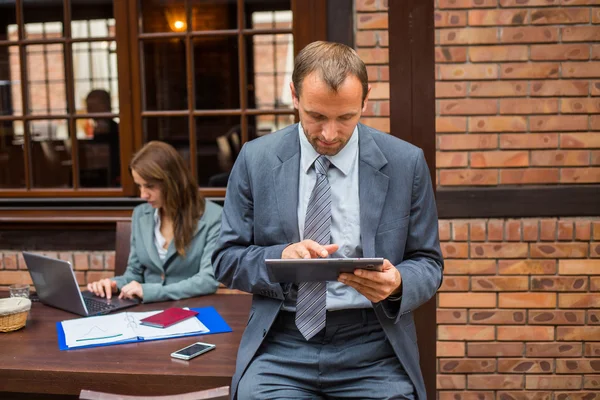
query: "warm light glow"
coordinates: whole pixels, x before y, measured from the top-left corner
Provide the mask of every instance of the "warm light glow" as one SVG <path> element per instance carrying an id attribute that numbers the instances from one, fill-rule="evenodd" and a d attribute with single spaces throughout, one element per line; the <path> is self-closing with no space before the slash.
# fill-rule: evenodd
<path id="1" fill-rule="evenodd" d="M 181 31 L 185 29 L 185 22 L 184 22 L 180 20 L 176 20 L 173 25 L 176 31 Z"/>

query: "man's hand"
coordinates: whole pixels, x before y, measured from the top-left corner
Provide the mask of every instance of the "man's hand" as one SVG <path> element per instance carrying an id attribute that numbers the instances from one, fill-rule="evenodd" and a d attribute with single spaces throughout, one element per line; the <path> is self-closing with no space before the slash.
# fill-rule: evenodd
<path id="1" fill-rule="evenodd" d="M 321 245 L 312 240 L 302 240 L 304 241 L 292 244 L 285 248 L 282 253 L 282 259 L 299 259 L 322 258 L 328 257 L 329 255 L 334 253 L 340 247 L 335 244 L 325 245 Z"/>
<path id="2" fill-rule="evenodd" d="M 126 285 L 121 288 L 121 292 L 119 296 L 120 299 L 134 299 L 134 297 L 139 297 L 137 298 L 143 299 L 143 289 L 140 283 L 136 281 L 131 281 Z"/>
<path id="3" fill-rule="evenodd" d="M 89 283 L 86 288 L 91 292 L 100 297 L 105 297 L 110 300 L 112 294 L 117 292 L 117 283 L 109 278 L 105 278 L 95 282 Z"/>
<path id="4" fill-rule="evenodd" d="M 399 293 L 401 287 L 402 279 L 398 269 L 389 262 L 389 260 L 385 259 L 383 265 L 382 271 L 371 271 L 363 269 L 355 269 L 354 274 L 346 273 L 340 274 L 338 281 L 352 287 L 362 294 L 373 303 L 377 303 L 387 298 L 391 295 L 395 295 Z"/>

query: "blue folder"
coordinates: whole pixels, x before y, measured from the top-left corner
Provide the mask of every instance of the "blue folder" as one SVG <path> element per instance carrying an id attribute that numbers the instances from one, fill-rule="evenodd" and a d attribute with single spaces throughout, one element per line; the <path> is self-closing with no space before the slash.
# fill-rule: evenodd
<path id="1" fill-rule="evenodd" d="M 211 307 L 195 308 L 190 308 L 190 310 L 197 311 L 199 315 L 195 316 L 209 329 L 209 332 L 184 334 L 180 336 L 173 336 L 165 338 L 146 339 L 140 338 L 99 344 L 95 344 L 70 348 L 66 345 L 65 335 L 64 330 L 60 321 L 56 323 L 56 327 L 58 338 L 58 342 L 59 350 L 73 350 L 87 348 L 108 346 L 147 341 L 160 340 L 191 336 L 231 332 L 232 330 L 223 318 L 218 313 L 214 307 L 210 306 Z"/>

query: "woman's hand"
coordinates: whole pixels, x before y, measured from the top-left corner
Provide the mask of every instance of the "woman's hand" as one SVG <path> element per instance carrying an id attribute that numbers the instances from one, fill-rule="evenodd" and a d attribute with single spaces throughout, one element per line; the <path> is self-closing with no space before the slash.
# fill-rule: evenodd
<path id="1" fill-rule="evenodd" d="M 100 297 L 105 297 L 109 300 L 112 296 L 112 294 L 117 292 L 117 286 L 116 282 L 108 278 L 107 278 L 94 282 L 88 284 L 87 287 L 89 291 Z"/>
<path id="2" fill-rule="evenodd" d="M 131 281 L 126 285 L 121 288 L 121 292 L 119 296 L 120 299 L 134 299 L 134 297 L 139 297 L 137 298 L 143 299 L 143 289 L 141 284 L 136 281 Z"/>

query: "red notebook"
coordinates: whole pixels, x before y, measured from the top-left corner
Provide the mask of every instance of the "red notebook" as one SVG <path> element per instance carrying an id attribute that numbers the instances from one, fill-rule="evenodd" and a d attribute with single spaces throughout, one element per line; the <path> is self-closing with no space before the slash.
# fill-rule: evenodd
<path id="1" fill-rule="evenodd" d="M 187 319 L 196 316 L 199 312 L 184 309 L 180 308 L 170 308 L 159 313 L 149 317 L 140 320 L 140 323 L 144 325 L 161 328 L 165 328 Z"/>

